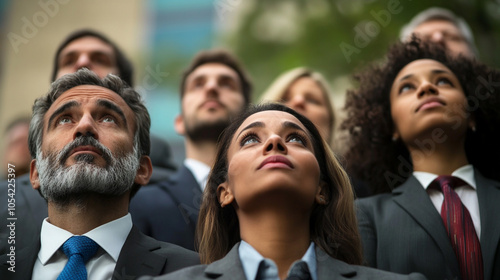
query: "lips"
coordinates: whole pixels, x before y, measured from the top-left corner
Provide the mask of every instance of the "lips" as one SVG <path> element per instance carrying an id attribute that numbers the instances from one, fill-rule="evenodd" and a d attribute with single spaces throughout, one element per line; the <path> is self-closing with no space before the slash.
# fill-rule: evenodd
<path id="1" fill-rule="evenodd" d="M 72 155 L 79 152 L 93 152 L 101 156 L 102 156 L 102 152 L 97 148 L 92 146 L 79 146 L 72 150 L 73 151 L 69 154 Z"/>
<path id="2" fill-rule="evenodd" d="M 218 100 L 212 99 L 208 99 L 210 100 L 207 100 L 200 105 L 200 108 L 206 107 L 208 108 L 212 108 L 223 107 L 223 106 Z"/>
<path id="3" fill-rule="evenodd" d="M 416 112 L 427 109 L 431 108 L 438 107 L 446 105 L 446 103 L 439 98 L 435 97 L 431 97 L 431 98 L 426 99 L 422 102 L 419 105 L 415 111 Z"/>
<path id="4" fill-rule="evenodd" d="M 258 169 L 267 168 L 290 168 L 290 169 L 294 168 L 293 164 L 286 157 L 278 155 L 274 155 L 276 156 L 270 156 L 265 159 L 259 166 Z"/>

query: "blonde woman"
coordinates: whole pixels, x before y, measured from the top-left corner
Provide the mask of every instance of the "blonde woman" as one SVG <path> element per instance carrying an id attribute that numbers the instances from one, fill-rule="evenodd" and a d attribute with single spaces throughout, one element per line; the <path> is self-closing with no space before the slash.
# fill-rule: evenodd
<path id="1" fill-rule="evenodd" d="M 331 146 L 333 138 L 333 134 L 336 120 L 332 102 L 330 98 L 331 90 L 323 75 L 308 68 L 300 67 L 288 71 L 280 75 L 262 95 L 261 101 L 268 102 L 280 102 L 300 113 L 310 119 L 316 125 L 322 136 Z"/>

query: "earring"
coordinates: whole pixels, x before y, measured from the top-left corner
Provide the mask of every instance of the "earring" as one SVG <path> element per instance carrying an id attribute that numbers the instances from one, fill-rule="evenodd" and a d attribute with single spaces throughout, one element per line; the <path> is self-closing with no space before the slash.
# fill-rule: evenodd
<path id="1" fill-rule="evenodd" d="M 476 132 L 476 127 L 474 124 L 471 128 L 472 131 L 475 132 Z"/>
<path id="2" fill-rule="evenodd" d="M 393 142 L 395 142 L 399 139 L 398 138 L 397 136 L 393 136 L 392 139 Z"/>

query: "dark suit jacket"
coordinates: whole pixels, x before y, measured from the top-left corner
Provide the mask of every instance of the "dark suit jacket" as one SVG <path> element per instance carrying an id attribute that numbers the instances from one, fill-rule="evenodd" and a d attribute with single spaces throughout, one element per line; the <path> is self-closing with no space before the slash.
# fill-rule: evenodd
<path id="1" fill-rule="evenodd" d="M 168 180 L 155 185 L 149 185 L 140 189 L 131 201 L 129 212 L 131 213 L 133 222 L 142 232 L 158 240 L 170 242 L 194 251 L 195 230 L 201 203 L 202 193 L 199 185 L 191 172 L 187 167 L 183 165 L 179 172 L 173 176 Z"/>
<path id="2" fill-rule="evenodd" d="M 459 265 L 440 215 L 432 203 L 427 193 L 417 179 L 413 176 L 390 193 L 357 200 L 357 213 L 360 232 L 362 239 L 365 259 L 368 265 L 382 269 L 399 273 L 420 272 L 430 279 L 461 279 Z M 484 272 L 485 279 L 500 279 L 500 220 L 498 216 L 500 209 L 500 182 L 490 180 L 475 171 L 481 226 L 480 244 L 483 256 Z"/>
<path id="3" fill-rule="evenodd" d="M 153 279 L 160 280 L 195 280 L 202 279 L 235 280 L 246 279 L 241 261 L 240 260 L 238 251 L 239 243 L 237 243 L 225 257 L 208 265 L 200 265 L 180 270 L 176 272 L 164 276 L 156 277 Z M 317 272 L 318 280 L 331 279 L 426 279 L 421 274 L 412 274 L 408 276 L 387 272 L 366 267 L 348 264 L 330 257 L 316 246 Z M 141 277 L 140 280 L 150 280 L 154 277 Z"/>
<path id="4" fill-rule="evenodd" d="M 139 276 L 146 275 L 159 275 L 175 271 L 185 267 L 192 266 L 200 263 L 198 254 L 175 245 L 162 242 L 153 239 L 141 233 L 137 228 L 133 227 L 126 240 L 118 258 L 113 276 L 113 279 L 134 279 Z M 36 242 L 30 246 L 16 252 L 16 262 L 15 273 L 8 271 L 8 256 L 4 255 L 0 256 L 0 261 L 1 265 L 0 272 L 0 279 L 22 280 L 31 278 L 34 265 L 40 248 L 39 235 Z"/>
<path id="5" fill-rule="evenodd" d="M 18 250 L 27 246 L 36 240 L 37 235 L 40 231 L 42 222 L 48 215 L 47 205 L 46 201 L 42 198 L 38 191 L 34 190 L 29 180 L 29 174 L 25 174 L 15 179 L 15 216 L 10 216 L 8 210 L 7 198 L 8 192 L 8 181 L 2 181 L 0 188 L 0 220 L 2 223 L 0 227 L 0 255 L 6 253 L 8 248 L 13 245 Z M 15 244 L 8 244 L 8 238 L 10 235 L 10 231 L 6 226 L 7 218 L 17 218 L 15 221 Z"/>

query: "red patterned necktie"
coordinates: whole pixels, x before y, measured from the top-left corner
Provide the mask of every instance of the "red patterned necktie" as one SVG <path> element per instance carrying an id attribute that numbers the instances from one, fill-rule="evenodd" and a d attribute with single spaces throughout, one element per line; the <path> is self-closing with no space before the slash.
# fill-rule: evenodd
<path id="1" fill-rule="evenodd" d="M 450 176 L 439 176 L 433 182 L 435 188 L 439 189 L 443 192 L 444 198 L 441 210 L 441 216 L 444 223 L 453 248 L 458 260 L 461 272 L 462 279 L 483 279 L 483 264 L 480 243 L 475 230 L 469 211 L 462 203 L 459 197 L 453 188 L 460 186 L 469 185 L 462 180 L 456 177 Z"/>

